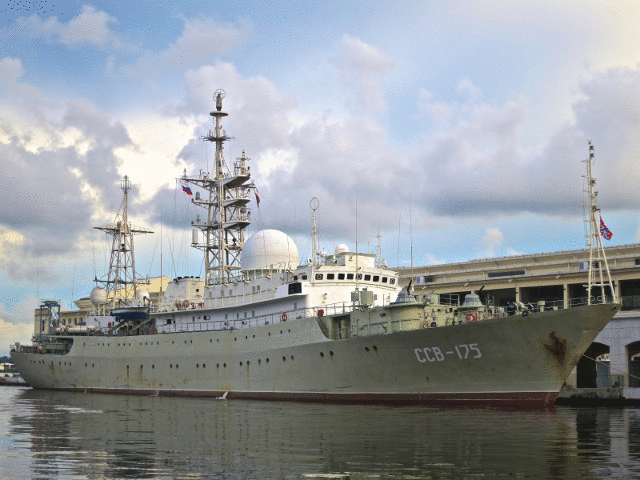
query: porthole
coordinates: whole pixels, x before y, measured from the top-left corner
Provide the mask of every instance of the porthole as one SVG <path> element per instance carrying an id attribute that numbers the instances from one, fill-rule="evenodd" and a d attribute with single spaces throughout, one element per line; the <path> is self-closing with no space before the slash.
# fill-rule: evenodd
<path id="1" fill-rule="evenodd" d="M 203 364 L 203 369 L 206 368 L 206 364 Z"/>
<path id="2" fill-rule="evenodd" d="M 247 366 L 251 365 L 250 364 L 250 361 L 247 361 Z"/>
<path id="3" fill-rule="evenodd" d="M 259 359 L 258 362 L 258 364 L 261 364 L 261 359 Z"/>
<path id="4" fill-rule="evenodd" d="M 330 356 L 333 356 L 334 354 L 334 352 L 332 351 L 330 351 Z"/>
<path id="5" fill-rule="evenodd" d="M 282 358 L 283 361 L 286 361 L 286 357 L 284 355 Z"/>
<path id="6" fill-rule="evenodd" d="M 292 354 L 291 357 L 290 357 L 292 361 L 294 360 L 294 356 Z"/>
<path id="7" fill-rule="evenodd" d="M 320 352 L 320 356 L 323 357 L 324 357 L 324 353 L 322 352 Z"/>
<path id="8" fill-rule="evenodd" d="M 369 352 L 369 347 L 365 347 L 365 351 Z"/>
<path id="9" fill-rule="evenodd" d="M 243 364 L 242 360 L 241 362 L 240 360 L 240 366 L 244 365 Z"/>
<path id="10" fill-rule="evenodd" d="M 269 363 L 269 358 L 266 358 L 266 363 Z"/>
<path id="11" fill-rule="evenodd" d="M 226 363 L 223 363 L 223 368 L 226 368 Z"/>
<path id="12" fill-rule="evenodd" d="M 377 351 L 377 346 L 375 345 L 372 347 L 374 351 Z"/>

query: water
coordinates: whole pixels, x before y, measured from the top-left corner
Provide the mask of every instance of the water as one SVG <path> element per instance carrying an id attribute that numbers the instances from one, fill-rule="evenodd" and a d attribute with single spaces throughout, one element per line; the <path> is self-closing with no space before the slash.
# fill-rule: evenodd
<path id="1" fill-rule="evenodd" d="M 396 479 L 463 478 L 640 478 L 640 408 L 576 409 L 561 406 L 551 411 L 502 411 L 494 409 L 457 409 L 334 405 L 185 398 L 129 396 L 35 391 L 30 389 L 0 387 L 0 479 Z"/>

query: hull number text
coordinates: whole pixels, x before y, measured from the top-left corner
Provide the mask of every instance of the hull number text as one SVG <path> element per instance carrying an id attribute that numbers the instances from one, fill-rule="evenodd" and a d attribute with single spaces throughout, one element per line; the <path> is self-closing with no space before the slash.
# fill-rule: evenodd
<path id="1" fill-rule="evenodd" d="M 449 356 L 456 357 L 463 360 L 468 359 L 478 359 L 482 357 L 478 344 L 475 343 L 471 344 L 463 344 L 457 345 L 451 350 L 443 350 L 436 346 L 432 347 L 419 348 L 413 349 L 417 359 L 420 363 L 433 362 L 442 362 Z"/>

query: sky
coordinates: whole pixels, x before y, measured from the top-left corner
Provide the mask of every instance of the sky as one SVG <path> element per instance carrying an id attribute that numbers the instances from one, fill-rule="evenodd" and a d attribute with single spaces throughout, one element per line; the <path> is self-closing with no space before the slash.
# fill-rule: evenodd
<path id="1" fill-rule="evenodd" d="M 318 221 L 321 247 L 330 253 L 340 242 L 360 251 L 375 251 L 380 233 L 383 253 L 390 267 L 456 262 L 491 257 L 584 248 L 584 177 L 589 140 L 594 144 L 599 208 L 613 235 L 610 246 L 639 242 L 640 205 L 640 12 L 635 1 L 413 1 L 180 1 L 92 2 L 52 0 L 6 0 L 0 7 L 0 196 L 0 354 L 12 343 L 31 339 L 34 310 L 43 299 L 57 299 L 67 309 L 73 300 L 87 295 L 108 269 L 108 239 L 93 227 L 111 223 L 122 201 L 121 178 L 128 174 L 134 187 L 129 195 L 129 219 L 155 233 L 136 238 L 136 268 L 141 275 L 202 276 L 202 255 L 190 247 L 190 223 L 198 212 L 179 189 L 178 176 L 210 169 L 214 148 L 199 138 L 212 128 L 213 92 L 224 89 L 225 130 L 232 138 L 223 152 L 229 165 L 245 151 L 262 202 L 253 211 L 249 234 L 268 227 L 284 231 L 296 241 L 302 258 L 311 256 L 311 197 L 319 198 Z"/>

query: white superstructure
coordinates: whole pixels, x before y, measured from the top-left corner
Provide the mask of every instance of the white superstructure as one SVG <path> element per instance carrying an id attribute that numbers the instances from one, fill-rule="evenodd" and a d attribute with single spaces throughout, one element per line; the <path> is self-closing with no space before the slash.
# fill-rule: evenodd
<path id="1" fill-rule="evenodd" d="M 222 119 L 229 114 L 222 111 L 223 90 L 214 93 L 217 109 L 209 114 L 214 118 L 215 128 L 201 139 L 214 143 L 216 148 L 213 172 L 200 171 L 196 176 L 185 172 L 179 180 L 194 204 L 206 210 L 206 217 L 193 220 L 192 246 L 203 251 L 205 278 L 179 277 L 170 282 L 158 304 L 152 307 L 147 327 L 158 333 L 205 330 L 236 329 L 349 310 L 363 303 L 369 306 L 390 304 L 399 292 L 397 274 L 376 259 L 376 255 L 353 252 L 344 244 L 338 245 L 333 255 L 317 253 L 317 230 L 315 215 L 320 203 L 314 197 L 310 205 L 313 211 L 313 256 L 301 264 L 297 247 L 292 239 L 283 232 L 271 229 L 261 230 L 245 240 L 245 230 L 251 224 L 250 192 L 255 189 L 245 153 L 229 168 L 223 155 L 224 145 L 230 138 L 223 128 Z"/>

